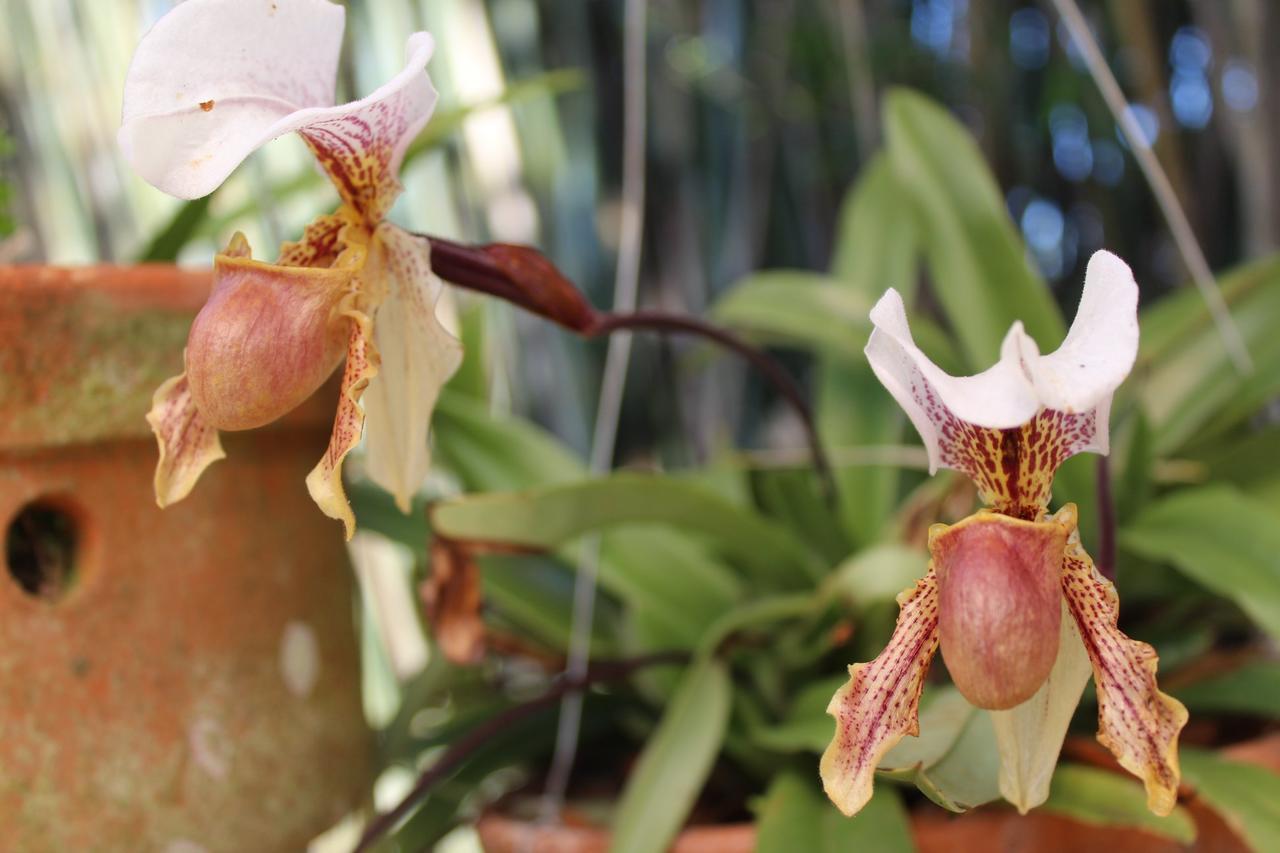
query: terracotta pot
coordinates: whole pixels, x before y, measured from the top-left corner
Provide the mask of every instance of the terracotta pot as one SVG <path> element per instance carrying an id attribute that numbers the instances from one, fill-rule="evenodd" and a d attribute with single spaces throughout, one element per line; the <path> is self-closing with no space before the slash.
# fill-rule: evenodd
<path id="1" fill-rule="evenodd" d="M 1041 810 L 1021 816 L 1006 805 L 992 804 L 961 815 L 953 815 L 928 805 L 911 813 L 911 832 L 918 853 L 1075 853 L 1087 850 L 1122 850 L 1128 853 L 1250 853 L 1250 849 L 1221 816 L 1193 794 L 1184 790 L 1182 804 L 1196 823 L 1197 839 L 1190 845 L 1183 845 L 1138 829 L 1090 825 Z M 564 826 L 544 826 L 491 811 L 478 820 L 477 828 L 485 853 L 607 853 L 611 836 L 606 829 L 567 819 Z M 672 853 L 746 853 L 755 849 L 756 829 L 752 823 L 690 827 L 683 830 L 670 849 Z M 1222 749 L 1224 757 L 1280 772 L 1280 732 Z M 1067 743 L 1075 758 L 1123 773 L 1108 754 L 1091 739 L 1072 739 Z"/>
<path id="2" fill-rule="evenodd" d="M 1187 846 L 1137 829 L 1092 826 L 1041 810 L 1021 816 L 1006 806 L 991 805 L 959 816 L 932 809 L 913 813 L 912 830 L 919 853 L 1072 853 L 1083 850 L 1121 849 L 1127 853 L 1250 853 L 1250 848 L 1222 817 L 1186 787 L 1180 801 L 1196 824 L 1197 838 Z M 1227 759 L 1255 764 L 1280 772 L 1280 733 L 1241 743 L 1220 750 Z M 1073 759 L 1124 774 L 1111 755 L 1092 738 L 1069 738 L 1064 751 Z"/>
<path id="3" fill-rule="evenodd" d="M 188 325 L 209 291 L 210 276 L 167 267 L 59 269 L 0 268 L 0 524 L 5 532 L 5 571 L 0 579 L 0 850 L 100 850 L 243 851 L 298 850 L 360 800 L 369 778 L 371 753 L 359 695 L 358 657 L 352 623 L 352 583 L 340 527 L 319 513 L 307 495 L 303 478 L 325 448 L 333 401 L 315 399 L 274 428 L 224 437 L 228 458 L 209 469 L 189 499 L 161 512 L 151 492 L 157 448 L 143 419 L 156 384 L 179 371 Z"/>
<path id="4" fill-rule="evenodd" d="M 554 826 L 546 826 L 490 812 L 482 817 L 476 826 L 485 853 L 608 853 L 611 833 L 602 827 L 569 824 Z M 753 823 L 690 826 L 681 831 L 670 848 L 670 853 L 751 853 L 755 850 L 756 829 Z"/>

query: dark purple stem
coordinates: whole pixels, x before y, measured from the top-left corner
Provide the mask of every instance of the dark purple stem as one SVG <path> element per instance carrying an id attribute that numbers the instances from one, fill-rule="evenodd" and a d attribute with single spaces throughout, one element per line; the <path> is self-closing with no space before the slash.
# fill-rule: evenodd
<path id="1" fill-rule="evenodd" d="M 442 780 L 489 740 L 516 724 L 559 702 L 566 693 L 581 690 L 593 684 L 624 679 L 639 669 L 655 665 L 670 665 L 688 662 L 690 655 L 685 651 L 668 651 L 630 658 L 593 664 L 586 674 L 577 678 L 563 677 L 557 681 L 541 696 L 502 711 L 469 731 L 450 745 L 437 761 L 424 771 L 408 794 L 391 810 L 376 818 L 368 825 L 353 853 L 365 851 L 407 817 L 438 782 Z"/>
<path id="2" fill-rule="evenodd" d="M 727 330 L 694 317 L 652 310 L 639 310 L 626 314 L 600 314 L 591 328 L 583 333 L 590 338 L 620 330 L 640 330 L 693 335 L 710 341 L 740 356 L 755 368 L 788 402 L 800 418 L 806 435 L 814 466 L 819 475 L 824 495 L 830 500 L 835 494 L 834 477 L 820 440 L 812 413 L 797 383 L 773 358 L 746 340 Z"/>
<path id="3" fill-rule="evenodd" d="M 695 317 L 646 309 L 626 314 L 606 314 L 593 309 L 574 285 L 543 255 L 530 247 L 502 244 L 472 245 L 457 243 L 428 235 L 417 234 L 431 245 L 432 268 L 441 278 L 454 285 L 503 299 L 585 337 L 603 336 L 619 330 L 641 330 L 692 335 L 706 339 L 744 358 L 788 401 L 802 421 L 823 493 L 830 502 L 835 496 L 834 477 L 820 441 L 813 416 L 801 390 L 789 373 L 768 353 L 730 331 Z"/>
<path id="4" fill-rule="evenodd" d="M 1098 456 L 1096 471 L 1096 490 L 1099 530 L 1098 551 L 1096 565 L 1100 574 L 1109 580 L 1115 580 L 1116 552 L 1116 519 L 1108 456 Z"/>

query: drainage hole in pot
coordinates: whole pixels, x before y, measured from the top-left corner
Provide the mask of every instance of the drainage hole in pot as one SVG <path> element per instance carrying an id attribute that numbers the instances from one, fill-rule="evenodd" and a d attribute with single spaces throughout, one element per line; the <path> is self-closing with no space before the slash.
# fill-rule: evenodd
<path id="1" fill-rule="evenodd" d="M 10 575 L 27 594 L 54 603 L 62 598 L 74 583 L 78 537 L 78 525 L 72 513 L 58 504 L 39 500 L 26 504 L 11 521 L 6 532 L 5 549 L 7 568 Z"/>

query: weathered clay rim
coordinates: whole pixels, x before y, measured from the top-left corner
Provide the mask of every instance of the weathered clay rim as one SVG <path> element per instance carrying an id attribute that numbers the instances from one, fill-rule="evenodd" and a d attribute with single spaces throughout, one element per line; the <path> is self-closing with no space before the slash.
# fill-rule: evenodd
<path id="1" fill-rule="evenodd" d="M 17 450 L 110 440 L 147 438 L 151 433 L 144 419 L 155 386 L 182 370 L 182 351 L 190 324 L 208 296 L 212 282 L 211 270 L 188 270 L 169 264 L 69 266 L 65 267 L 33 265 L 0 266 L 0 408 L 7 416 L 0 424 L 0 450 Z M 270 429 L 326 429 L 333 419 L 335 391 L 328 387 Z M 89 382 L 91 393 L 78 393 L 78 387 Z"/>

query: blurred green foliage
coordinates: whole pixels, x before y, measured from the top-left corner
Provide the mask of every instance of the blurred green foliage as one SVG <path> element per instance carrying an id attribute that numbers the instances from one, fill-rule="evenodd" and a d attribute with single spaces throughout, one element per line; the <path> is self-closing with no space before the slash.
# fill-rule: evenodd
<path id="1" fill-rule="evenodd" d="M 11 139 L 0 130 L 0 238 L 6 237 L 13 233 L 16 223 L 10 209 L 13 192 L 13 188 L 8 178 L 8 166 L 14 152 L 14 147 Z"/>
<path id="2" fill-rule="evenodd" d="M 869 305 L 890 285 L 905 296 L 920 345 L 944 368 L 959 374 L 986 368 L 1010 322 L 1021 318 L 1046 352 L 1058 343 L 1089 252 L 1103 244 L 1131 262 L 1142 286 L 1142 352 L 1113 409 L 1113 470 L 1120 522 L 1122 627 L 1158 648 L 1162 671 L 1195 714 L 1201 750 L 1183 752 L 1187 784 L 1262 850 L 1280 845 L 1276 775 L 1222 758 L 1219 747 L 1275 721 L 1280 607 L 1280 434 L 1274 404 L 1280 392 L 1280 272 L 1271 161 L 1276 113 L 1269 69 L 1233 3 L 1083 3 L 1126 90 L 1157 122 L 1156 150 L 1189 211 L 1258 368 L 1247 376 L 1234 371 L 1197 293 L 1187 289 L 1149 195 L 1090 80 L 1039 5 L 1026 2 L 653 0 L 648 5 L 649 119 L 644 302 L 704 312 L 771 347 L 809 381 L 823 439 L 837 462 L 838 501 L 828 507 L 803 465 L 724 449 L 729 445 L 792 449 L 775 401 L 735 365 L 641 339 L 628 383 L 618 460 L 640 470 L 589 481 L 584 460 L 601 351 L 489 303 L 459 300 L 468 360 L 441 400 L 433 427 L 439 475 L 406 518 L 380 493 L 352 484 L 361 528 L 400 543 L 426 574 L 426 502 L 445 500 L 435 519 L 546 551 L 481 558 L 486 626 L 521 649 L 462 670 L 435 656 L 420 674 L 385 687 L 391 711 L 379 737 L 385 765 L 415 771 L 440 748 L 542 685 L 568 648 L 574 570 L 584 534 L 602 532 L 600 597 L 590 648 L 599 657 L 685 649 L 695 660 L 683 673 L 655 672 L 588 693 L 578 779 L 604 787 L 623 850 L 661 850 L 685 817 L 759 820 L 761 850 L 912 849 L 906 811 L 926 800 L 959 809 L 994 798 L 987 717 L 940 682 L 928 691 L 929 740 L 912 768 L 888 768 L 869 807 L 850 822 L 817 789 L 816 760 L 833 727 L 823 709 L 850 661 L 872 658 L 894 623 L 893 595 L 925 568 L 920 525 L 951 518 L 968 495 L 954 476 L 924 477 L 913 431 L 863 359 Z M 545 0 L 351 0 L 341 99 L 362 95 L 395 72 L 407 32 L 431 28 L 440 46 L 431 68 L 442 102 L 415 148 L 396 218 L 413 228 L 467 240 L 535 242 L 601 305 L 610 299 L 620 167 L 621 2 L 574 4 Z M 26 231 L 17 259 L 69 263 L 138 258 L 204 264 L 237 228 L 264 254 L 335 203 L 333 194 L 287 140 L 259 152 L 213 197 L 181 206 L 132 178 L 113 147 L 120 87 L 132 45 L 165 3 L 10 0 L 3 8 L 11 49 L 0 54 L 0 110 L 14 139 L 0 185 L 0 234 Z M 400 849 L 424 849 L 509 791 L 536 792 L 553 743 L 556 714 L 532 716 L 470 755 L 395 833 Z M 1186 837 L 1185 814 L 1153 826 L 1134 781 L 1064 765 L 1050 806 L 1077 819 Z M 1097 545 L 1094 462 L 1081 457 L 1059 472 L 1054 503 L 1079 502 L 1086 546 Z M 1178 118 L 1175 83 L 1208 85 L 1213 120 L 1197 126 Z M 1092 735 L 1097 710 L 1086 697 L 1072 732 Z M 1278 10 L 1262 3 L 1257 33 L 1271 32 Z M 383 653 L 366 626 L 368 661 Z M 1229 70 L 1244 88 L 1227 101 Z"/>
<path id="3" fill-rule="evenodd" d="M 582 783 L 589 787 L 638 755 L 614 808 L 607 809 L 619 850 L 661 851 L 695 807 L 702 819 L 741 817 L 741 802 L 756 802 L 762 851 L 815 849 L 873 836 L 889 849 L 912 849 L 902 804 L 921 795 L 948 809 L 961 811 L 997 798 L 995 738 L 987 715 L 940 681 L 926 692 L 919 740 L 908 739 L 884 759 L 873 805 L 851 821 L 839 816 L 816 787 L 816 763 L 834 728 L 824 709 L 848 662 L 874 657 L 893 623 L 893 596 L 926 569 L 922 525 L 968 513 L 973 499 L 952 477 L 925 478 L 893 461 L 840 467 L 840 502 L 825 506 L 810 471 L 731 455 L 680 473 L 619 473 L 591 480 L 573 454 L 528 422 L 491 416 L 480 401 L 456 388 L 445 394 L 436 424 L 437 460 L 467 493 L 436 504 L 430 516 L 442 534 L 551 556 L 503 558 L 517 570 L 485 575 L 486 621 L 495 632 L 514 632 L 555 658 L 566 653 L 565 621 L 570 610 L 571 576 L 583 535 L 602 533 L 601 593 L 608 617 L 596 620 L 595 648 L 629 656 L 685 648 L 694 658 L 681 678 L 651 677 L 599 692 L 631 704 L 631 714 L 589 709 Z M 1263 696 L 1275 691 L 1273 643 L 1280 638 L 1280 543 L 1275 542 L 1280 470 L 1273 465 L 1226 464 L 1222 448 L 1253 447 L 1272 431 L 1257 422 L 1258 409 L 1280 389 L 1280 369 L 1264 357 L 1270 342 L 1245 330 L 1259 368 L 1240 378 L 1223 355 L 1204 306 L 1189 291 L 1143 311 L 1143 356 L 1115 405 L 1113 466 L 1124 502 L 1120 529 L 1122 627 L 1161 652 L 1161 676 L 1187 698 L 1204 731 L 1186 780 L 1251 839 L 1280 839 L 1280 820 L 1251 792 L 1243 799 L 1211 746 L 1232 741 L 1234 719 L 1275 716 Z M 838 461 L 840 446 L 903 447 L 917 440 L 860 355 L 867 305 L 887 283 L 901 287 L 928 348 L 961 373 L 987 367 L 1005 324 L 1027 312 L 1046 351 L 1056 346 L 1064 325 L 993 193 L 989 169 L 958 123 L 925 97 L 903 90 L 886 96 L 886 147 L 848 194 L 832 272 L 767 271 L 748 275 L 711 309 L 713 315 L 772 345 L 803 351 L 820 375 L 819 417 Z M 1045 808 L 1089 824 L 1140 828 L 1185 843 L 1196 831 L 1186 811 L 1155 819 L 1137 780 L 1064 763 Z M 1177 362 L 1187 390 L 1224 384 L 1239 390 L 1194 405 L 1195 419 L 1150 389 Z M 1249 294 L 1276 291 L 1280 268 L 1268 261 L 1223 277 L 1233 310 L 1240 311 Z M 405 521 L 385 502 L 361 504 L 361 522 L 419 548 L 430 532 Z M 535 783 L 548 753 L 532 746 L 507 757 Z M 1086 693 L 1071 730 L 1087 737 L 1095 730 L 1097 707 Z M 449 825 L 431 816 L 441 789 L 405 826 L 408 833 L 428 819 L 439 834 Z M 502 701 L 503 689 L 494 685 L 458 708 Z M 1280 776 L 1250 767 L 1257 792 L 1280 784 Z M 1073 496 L 1086 518 L 1097 511 L 1088 488 Z M 454 691 L 446 677 L 433 683 L 435 702 Z M 1186 364 L 1188 346 L 1216 355 Z M 387 739 L 403 748 L 415 740 L 393 729 Z M 409 747 L 388 760 L 414 762 L 419 752 Z M 1229 668 L 1213 663 L 1224 649 L 1234 650 Z M 480 785 L 459 769 L 454 785 Z M 957 188 L 945 175 L 962 175 L 969 188 Z M 1261 316 L 1280 322 L 1280 305 Z"/>

